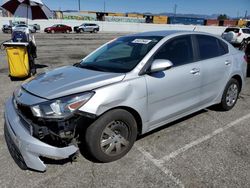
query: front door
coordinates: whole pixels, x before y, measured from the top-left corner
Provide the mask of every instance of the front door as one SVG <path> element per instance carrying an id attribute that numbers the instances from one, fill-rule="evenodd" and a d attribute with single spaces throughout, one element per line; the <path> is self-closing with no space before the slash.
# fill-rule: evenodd
<path id="1" fill-rule="evenodd" d="M 154 73 L 149 75 L 145 75 L 146 82 L 148 91 L 148 119 L 150 128 L 154 128 L 158 126 L 162 123 L 168 120 L 179 116 L 194 109 L 199 107 L 200 99 L 200 87 L 201 83 L 200 78 L 200 62 L 194 62 L 192 39 L 190 35 L 186 35 L 184 36 L 176 37 L 167 42 L 153 57 L 151 61 L 153 62 L 154 59 L 168 59 L 173 63 L 173 67 L 170 69 L 162 72 Z"/>

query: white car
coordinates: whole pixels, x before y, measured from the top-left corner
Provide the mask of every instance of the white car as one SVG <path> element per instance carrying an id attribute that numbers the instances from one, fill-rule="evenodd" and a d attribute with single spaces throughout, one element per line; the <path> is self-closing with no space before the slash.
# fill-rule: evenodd
<path id="1" fill-rule="evenodd" d="M 36 31 L 36 29 L 32 26 L 31 25 L 27 26 L 26 24 L 17 24 L 19 25 L 14 25 L 16 26 L 12 27 L 12 31 L 13 31 L 17 29 L 24 28 L 28 28 L 31 33 L 35 33 Z"/>
<path id="2" fill-rule="evenodd" d="M 245 39 L 246 39 L 250 37 L 250 28 L 231 27 L 227 28 L 222 34 L 222 38 L 229 42 L 233 44 L 239 44 Z"/>

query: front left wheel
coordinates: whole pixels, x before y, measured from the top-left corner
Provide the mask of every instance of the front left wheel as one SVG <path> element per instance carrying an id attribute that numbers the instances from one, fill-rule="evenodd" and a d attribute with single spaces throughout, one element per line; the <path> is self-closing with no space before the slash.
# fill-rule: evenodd
<path id="1" fill-rule="evenodd" d="M 90 153 L 92 157 L 101 162 L 109 162 L 117 160 L 126 155 L 133 145 L 136 139 L 137 135 L 137 124 L 135 119 L 132 114 L 125 110 L 121 109 L 116 109 L 107 112 L 99 118 L 92 124 L 88 127 L 86 133 L 85 137 L 87 146 Z"/>

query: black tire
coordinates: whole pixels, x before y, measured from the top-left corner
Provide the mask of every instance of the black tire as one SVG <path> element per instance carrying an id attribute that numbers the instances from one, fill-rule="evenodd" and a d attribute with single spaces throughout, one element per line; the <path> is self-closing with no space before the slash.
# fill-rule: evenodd
<path id="1" fill-rule="evenodd" d="M 29 74 L 30 77 L 35 75 L 37 73 L 36 68 L 32 68 L 30 72 L 30 76 Z"/>
<path id="2" fill-rule="evenodd" d="M 227 111 L 232 109 L 235 105 L 238 99 L 239 94 L 240 90 L 239 82 L 236 79 L 232 78 L 231 78 L 227 84 L 224 90 L 222 98 L 220 105 L 220 107 L 223 111 Z M 230 89 L 231 91 L 233 87 L 235 90 L 234 95 L 233 93 L 232 97 L 233 100 L 230 99 L 229 101 L 230 93 L 229 95 Z"/>
<path id="3" fill-rule="evenodd" d="M 80 29 L 79 31 L 80 33 L 84 33 L 84 29 Z"/>
<path id="4" fill-rule="evenodd" d="M 86 144 L 91 156 L 97 160 L 101 162 L 110 162 L 119 159 L 128 153 L 128 152 L 132 147 L 136 139 L 137 135 L 137 126 L 136 121 L 132 114 L 125 110 L 120 109 L 117 109 L 109 111 L 100 117 L 93 123 L 87 128 L 85 137 L 86 141 Z M 109 140 L 112 140 L 108 144 L 104 142 Z"/>
<path id="5" fill-rule="evenodd" d="M 97 33 L 97 29 L 94 29 L 93 32 L 96 33 Z"/>

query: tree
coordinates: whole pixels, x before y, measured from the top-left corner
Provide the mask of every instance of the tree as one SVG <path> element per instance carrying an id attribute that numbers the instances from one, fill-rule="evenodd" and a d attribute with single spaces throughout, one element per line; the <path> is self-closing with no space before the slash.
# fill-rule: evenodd
<path id="1" fill-rule="evenodd" d="M 228 19 L 228 16 L 226 14 L 222 14 L 218 16 L 217 19 L 218 20 L 224 20 Z"/>

